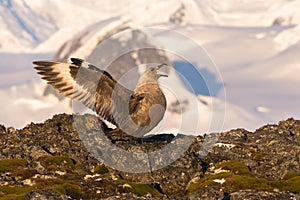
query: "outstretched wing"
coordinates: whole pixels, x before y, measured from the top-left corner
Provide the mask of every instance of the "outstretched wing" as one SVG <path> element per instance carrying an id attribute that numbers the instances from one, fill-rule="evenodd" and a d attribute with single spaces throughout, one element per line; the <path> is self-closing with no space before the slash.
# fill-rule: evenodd
<path id="1" fill-rule="evenodd" d="M 68 63 L 51 61 L 34 61 L 33 64 L 37 65 L 35 68 L 42 77 L 45 80 L 62 94 L 68 97 L 81 102 L 86 106 L 95 111 L 99 116 L 108 121 L 115 124 L 115 118 L 122 118 L 122 113 L 113 111 L 117 104 L 128 105 L 127 99 L 131 96 L 132 92 L 115 81 L 110 74 L 80 59 L 72 58 L 72 63 Z M 120 116 L 115 116 L 116 114 Z"/>

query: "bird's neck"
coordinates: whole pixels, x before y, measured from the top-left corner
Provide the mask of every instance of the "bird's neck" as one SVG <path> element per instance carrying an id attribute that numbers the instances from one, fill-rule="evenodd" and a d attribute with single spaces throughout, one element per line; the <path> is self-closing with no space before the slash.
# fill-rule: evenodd
<path id="1" fill-rule="evenodd" d="M 146 83 L 142 84 L 136 87 L 134 91 L 134 94 L 138 95 L 141 94 L 146 94 L 150 93 L 154 95 L 159 94 L 157 93 L 161 93 L 161 90 L 158 84 L 156 83 L 147 83 L 145 84 Z"/>
<path id="2" fill-rule="evenodd" d="M 141 76 L 143 77 L 140 77 L 139 81 L 138 79 L 137 87 L 140 87 L 144 85 L 152 84 L 157 85 L 158 83 L 156 82 L 158 81 L 150 77 L 145 76 Z"/>
<path id="3" fill-rule="evenodd" d="M 151 80 L 144 81 L 143 79 L 143 81 L 139 81 L 136 87 L 135 92 L 139 93 L 139 92 L 143 91 L 144 92 L 149 92 L 149 86 L 151 86 L 152 93 L 154 91 L 160 91 L 159 85 L 158 85 L 157 81 Z"/>

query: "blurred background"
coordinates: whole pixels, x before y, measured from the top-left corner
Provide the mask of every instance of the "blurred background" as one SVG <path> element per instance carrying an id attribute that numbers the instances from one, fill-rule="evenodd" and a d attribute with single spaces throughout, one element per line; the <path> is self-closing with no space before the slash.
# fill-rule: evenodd
<path id="1" fill-rule="evenodd" d="M 127 0 L 118 1 L 100 0 L 63 0 L 0 0 L 0 124 L 21 128 L 32 122 L 42 122 L 58 113 L 72 113 L 72 104 L 49 87 L 42 81 L 33 68 L 32 61 L 41 59 L 46 60 L 52 59 L 66 61 L 71 57 L 83 58 L 100 67 L 109 65 L 108 71 L 118 79 L 133 66 L 151 62 L 167 62 L 175 67 L 167 72 L 170 76 L 175 70 L 192 82 L 186 84 L 181 76 L 171 76 L 168 82 L 187 91 L 180 100 L 169 98 L 168 116 L 173 119 L 160 131 L 176 131 L 175 127 L 180 121 L 179 113 L 186 113 L 190 119 L 196 116 L 201 119 L 200 126 L 194 134 L 215 131 L 214 127 L 209 129 L 209 124 L 215 114 L 220 115 L 219 124 L 224 122 L 223 131 L 240 127 L 253 130 L 266 123 L 274 123 L 290 117 L 300 118 L 300 78 L 300 0 L 255 0 L 251 1 L 241 0 L 193 0 L 141 0 L 137 1 Z M 182 46 L 183 42 L 175 39 L 171 41 L 173 48 L 179 48 L 184 55 L 194 54 L 194 60 L 180 59 L 172 53 L 159 50 L 164 49 L 169 36 L 166 32 L 175 32 L 187 38 L 188 41 L 193 41 L 193 45 Z M 119 50 L 129 46 L 136 50 L 124 54 L 120 60 L 114 60 Z M 195 113 L 190 99 L 196 99 L 199 112 Z M 197 58 L 195 44 L 202 50 Z M 148 50 L 138 50 L 139 46 L 152 47 Z M 146 27 L 154 28 L 150 35 L 144 28 Z M 130 34 L 114 35 L 123 31 Z M 107 46 L 102 42 L 110 38 Z M 194 68 L 198 69 L 197 73 L 193 73 Z M 181 105 L 178 113 L 177 104 Z"/>

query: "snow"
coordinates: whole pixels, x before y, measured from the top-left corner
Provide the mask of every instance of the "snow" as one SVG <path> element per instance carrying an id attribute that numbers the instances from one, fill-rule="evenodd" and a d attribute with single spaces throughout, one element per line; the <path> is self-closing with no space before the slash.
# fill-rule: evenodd
<path id="1" fill-rule="evenodd" d="M 80 32 L 79 34 L 75 36 L 75 38 L 71 40 L 75 42 L 73 43 L 66 43 L 67 45 L 62 48 L 60 53 L 56 56 L 59 60 L 60 59 L 67 57 L 71 54 L 75 57 L 87 58 L 91 52 L 95 49 L 97 45 L 99 40 L 100 40 L 106 36 L 106 34 L 115 29 L 120 30 L 130 27 L 128 23 L 128 19 L 110 18 L 110 19 L 102 21 L 99 23 L 94 24 L 90 27 L 87 28 L 88 31 L 85 30 Z M 78 41 L 80 41 L 80 47 L 75 50 L 71 48 L 75 45 L 77 47 L 78 45 Z M 113 33 L 110 34 L 114 34 L 114 31 Z"/>
<path id="2" fill-rule="evenodd" d="M 22 127 L 32 122 L 42 122 L 46 119 L 51 115 L 66 112 L 71 113 L 70 103 L 67 99 L 60 101 L 53 95 L 44 96 L 43 91 L 46 85 L 41 81 L 33 81 L 28 83 L 12 86 L 8 88 L 0 90 L 1 100 L 0 99 L 1 108 L 1 112 L 0 116 L 1 122 L 7 126 Z"/>
<path id="3" fill-rule="evenodd" d="M 182 55 L 189 57 L 191 63 L 201 67 L 201 72 L 214 75 L 216 84 L 224 83 L 224 87 L 219 88 L 212 96 L 191 93 L 175 73 L 167 79 L 161 81 L 170 103 L 175 102 L 176 89 L 181 88 L 180 102 L 187 99 L 194 104 L 187 105 L 184 116 L 168 112 L 164 120 L 158 128 L 156 132 L 177 132 L 198 133 L 222 131 L 240 127 L 253 130 L 266 123 L 274 123 L 289 117 L 300 118 L 299 102 L 300 98 L 299 86 L 300 62 L 299 58 L 300 44 L 300 0 L 284 0 L 270 1 L 256 0 L 252 1 L 240 0 L 226 0 L 221 2 L 216 0 L 187 1 L 179 0 L 142 0 L 138 1 L 124 0 L 120 1 L 116 4 L 109 1 L 99 1 L 89 0 L 85 1 L 75 0 L 58 1 L 54 0 L 1 0 L 0 5 L 0 111 L 0 123 L 5 125 L 20 128 L 31 122 L 41 122 L 54 114 L 66 112 L 71 114 L 70 101 L 66 99 L 60 101 L 53 95 L 44 95 L 45 84 L 34 71 L 31 61 L 41 59 L 52 59 L 62 45 L 81 33 L 85 41 L 93 40 L 96 45 L 96 38 L 85 38 L 90 34 L 84 34 L 84 30 L 89 30 L 100 37 L 108 31 L 129 21 L 131 26 L 142 28 L 150 27 L 156 29 L 156 33 L 152 32 L 160 44 L 177 51 Z M 188 38 L 186 40 L 179 36 L 177 41 L 165 34 L 170 31 Z M 85 56 L 85 50 L 92 47 L 84 45 L 74 54 Z M 176 20 L 169 21 L 171 16 L 182 17 L 182 23 L 177 24 Z M 184 125 L 185 120 L 198 125 L 192 128 Z M 179 58 L 173 55 L 172 60 L 175 65 Z M 190 106 L 196 104 L 197 110 Z M 180 10 L 181 14 L 173 14 Z"/>
<path id="4" fill-rule="evenodd" d="M 6 36 L 8 36 L 10 40 L 14 40 L 14 44 L 20 44 L 28 48 L 33 47 L 37 44 L 44 41 L 46 38 L 56 31 L 56 25 L 52 24 L 39 14 L 30 9 L 27 4 L 23 1 L 18 1 L 4 0 L 0 2 L 0 11 L 1 15 L 0 28 L 6 30 Z M 3 50 L 7 48 L 12 51 L 12 46 L 5 42 L 3 46 L 2 42 L 8 39 L 6 37 L 2 37 L 0 43 L 2 43 L 1 48 Z"/>

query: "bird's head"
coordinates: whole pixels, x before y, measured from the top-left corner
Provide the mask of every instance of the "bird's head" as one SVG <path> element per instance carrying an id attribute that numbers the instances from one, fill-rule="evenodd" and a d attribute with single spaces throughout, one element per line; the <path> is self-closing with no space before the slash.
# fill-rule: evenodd
<path id="1" fill-rule="evenodd" d="M 149 67 L 146 69 L 139 79 L 138 84 L 138 85 L 152 83 L 156 83 L 159 78 L 162 77 L 169 77 L 165 74 L 162 74 L 158 71 L 161 67 L 166 66 L 168 65 L 164 63 L 159 65 Z"/>

